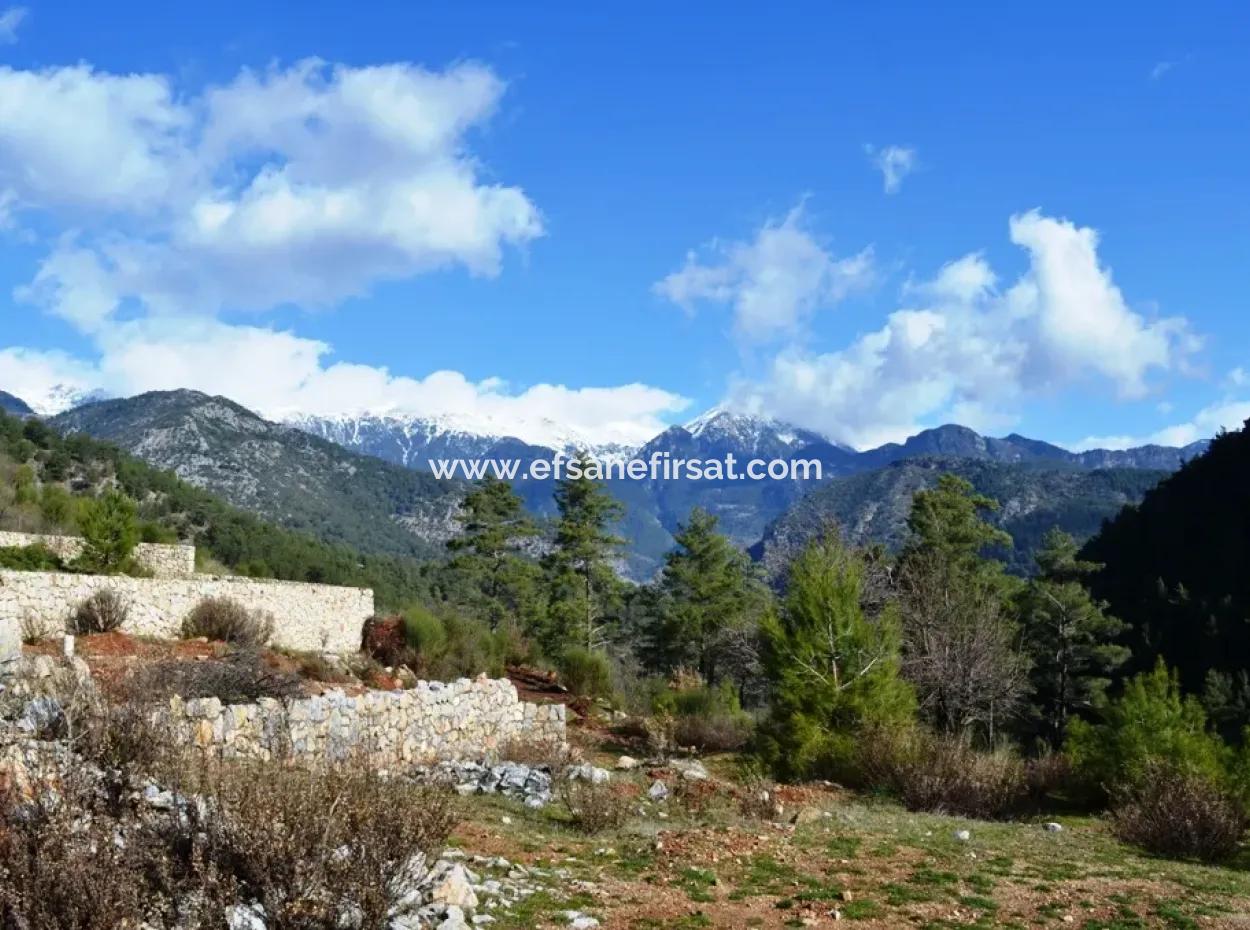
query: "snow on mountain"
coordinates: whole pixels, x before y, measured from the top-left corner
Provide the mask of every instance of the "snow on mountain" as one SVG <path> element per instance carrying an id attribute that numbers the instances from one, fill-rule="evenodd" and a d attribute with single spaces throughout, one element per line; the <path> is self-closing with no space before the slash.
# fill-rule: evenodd
<path id="1" fill-rule="evenodd" d="M 774 419 L 737 413 L 720 406 L 714 407 L 686 424 L 684 428 L 694 438 L 705 442 L 725 444 L 746 452 L 758 454 L 775 454 L 779 448 L 794 451 L 813 444 L 829 444 L 830 440 L 816 432 Z"/>
<path id="2" fill-rule="evenodd" d="M 22 399 L 40 416 L 53 416 L 84 404 L 106 399 L 108 395 L 98 390 L 87 390 L 67 383 L 58 383 L 39 389 L 25 387 L 22 391 Z"/>
<path id="3" fill-rule="evenodd" d="M 572 455 L 583 452 L 601 460 L 626 459 L 633 452 L 632 447 L 614 443 L 595 443 L 576 430 L 548 419 L 504 422 L 487 417 L 473 417 L 451 414 L 424 416 L 400 414 L 364 414 L 331 416 L 299 415 L 285 418 L 287 424 L 350 448 L 410 466 L 430 458 L 481 457 L 493 454 L 517 457 L 536 457 L 544 451 Z"/>

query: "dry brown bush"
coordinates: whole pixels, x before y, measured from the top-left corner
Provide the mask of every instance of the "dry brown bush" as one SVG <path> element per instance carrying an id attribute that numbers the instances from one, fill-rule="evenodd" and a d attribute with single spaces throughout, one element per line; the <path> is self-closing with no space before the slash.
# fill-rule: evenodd
<path id="1" fill-rule="evenodd" d="M 215 697 L 227 704 L 252 703 L 265 696 L 281 700 L 304 696 L 303 684 L 298 676 L 270 668 L 259 655 L 243 652 L 230 655 L 221 660 L 203 661 L 163 660 L 139 667 L 122 684 L 129 701 L 152 704 L 167 703 L 170 697 L 177 696 L 187 699 Z"/>
<path id="2" fill-rule="evenodd" d="M 572 826 L 580 832 L 591 835 L 620 828 L 626 823 L 631 813 L 632 799 L 619 791 L 610 783 L 593 784 L 587 781 L 561 779 L 558 784 L 559 796 L 569 815 Z"/>
<path id="3" fill-rule="evenodd" d="M 199 638 L 230 643 L 245 648 L 257 649 L 265 645 L 273 634 L 274 619 L 264 612 L 251 610 L 234 600 L 223 597 L 208 597 L 203 599 L 192 609 L 184 620 L 181 633 L 184 639 Z"/>
<path id="4" fill-rule="evenodd" d="M 458 816 L 452 793 L 381 776 L 356 763 L 306 769 L 272 763 L 243 766 L 213 766 L 188 759 L 167 785 L 204 801 L 186 804 L 177 815 L 134 815 L 119 792 L 101 792 L 98 785 L 71 778 L 31 805 L 0 797 L 0 927 L 27 930 L 113 930 L 144 925 L 221 927 L 224 909 L 234 903 L 257 901 L 264 907 L 269 930 L 333 930 L 354 914 L 351 926 L 385 927 L 393 881 L 403 875 L 412 854 L 440 852 Z"/>
<path id="5" fill-rule="evenodd" d="M 1141 782 L 1120 792 L 1110 818 L 1112 830 L 1121 840 L 1161 856 L 1212 862 L 1228 859 L 1237 852 L 1247 828 L 1247 819 L 1242 807 L 1229 793 L 1206 777 L 1163 765 L 1151 764 Z"/>
<path id="6" fill-rule="evenodd" d="M 79 635 L 107 633 L 119 630 L 125 623 L 129 615 L 129 605 L 115 590 L 106 588 L 95 592 L 80 603 L 71 615 L 68 625 L 69 632 Z"/>
<path id="7" fill-rule="evenodd" d="M 533 767 L 544 768 L 556 778 L 560 778 L 568 767 L 578 761 L 577 754 L 569 744 L 554 740 L 513 739 L 507 742 L 500 751 L 501 759 Z"/>
<path id="8" fill-rule="evenodd" d="M 1019 812 L 1028 800 L 1029 790 L 1025 764 L 1018 756 L 1007 751 L 988 752 L 975 749 L 962 740 L 918 730 L 900 732 L 882 732 L 865 739 L 861 746 L 859 766 L 862 779 L 867 785 L 891 791 L 910 810 L 935 812 L 986 819 L 1003 819 Z"/>

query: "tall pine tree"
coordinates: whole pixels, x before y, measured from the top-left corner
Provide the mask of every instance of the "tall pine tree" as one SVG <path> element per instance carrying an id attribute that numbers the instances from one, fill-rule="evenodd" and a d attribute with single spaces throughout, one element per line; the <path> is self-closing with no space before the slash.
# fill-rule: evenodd
<path id="1" fill-rule="evenodd" d="M 620 613 L 624 586 L 612 567 L 612 559 L 625 541 L 611 533 L 611 528 L 623 515 L 623 506 L 606 491 L 602 484 L 589 477 L 590 462 L 582 457 L 570 471 L 570 476 L 558 482 L 554 494 L 559 514 L 553 549 L 544 561 L 548 590 L 550 627 L 543 643 L 549 654 L 557 654 L 568 646 L 578 646 L 594 652 L 606 646 L 612 625 Z"/>
<path id="2" fill-rule="evenodd" d="M 912 690 L 900 677 L 900 632 L 897 611 L 889 605 L 876 617 L 866 617 L 862 607 L 865 566 L 859 554 L 845 546 L 835 534 L 809 545 L 792 565 L 782 610 L 767 616 L 762 627 L 764 667 L 773 691 L 771 717 L 761 732 L 762 753 L 782 778 L 845 777 L 854 759 L 858 743 L 868 729 L 904 725 L 912 721 L 915 705 Z"/>
<path id="3" fill-rule="evenodd" d="M 493 630 L 508 622 L 516 623 L 526 630 L 534 629 L 541 622 L 543 603 L 537 566 L 523 555 L 524 543 L 538 533 L 537 527 L 524 509 L 522 502 L 507 482 L 488 475 L 463 501 L 462 534 L 449 541 L 447 546 L 454 554 L 448 565 L 450 596 L 488 622 Z"/>
<path id="4" fill-rule="evenodd" d="M 1106 603 L 1094 601 L 1086 587 L 1086 580 L 1102 566 L 1078 559 L 1078 546 L 1072 537 L 1056 528 L 1048 533 L 1036 558 L 1038 571 L 1020 596 L 1020 611 L 1025 639 L 1025 649 L 1031 660 L 1030 678 L 1033 690 L 1034 715 L 1042 737 L 1054 749 L 1061 747 L 1071 715 L 1088 710 L 1100 699 L 1110 681 L 1110 675 L 1130 657 L 1128 648 L 1114 642 L 1126 625 L 1106 613 Z"/>
<path id="5" fill-rule="evenodd" d="M 668 553 L 660 582 L 663 606 L 652 649 L 665 667 L 692 666 L 710 686 L 729 673 L 739 681 L 752 663 L 757 628 L 766 600 L 766 590 L 753 576 L 747 556 L 716 530 L 717 518 L 697 507 L 675 535 L 676 547 Z"/>

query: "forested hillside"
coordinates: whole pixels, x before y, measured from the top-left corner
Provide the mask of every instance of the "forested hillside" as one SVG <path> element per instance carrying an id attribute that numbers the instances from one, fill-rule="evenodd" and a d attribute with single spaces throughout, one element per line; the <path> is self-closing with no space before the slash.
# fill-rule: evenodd
<path id="1" fill-rule="evenodd" d="M 0 527 L 28 531 L 75 532 L 74 517 L 77 500 L 113 486 L 137 501 L 145 538 L 150 541 L 182 540 L 196 544 L 201 554 L 234 572 L 264 577 L 373 587 L 380 606 L 397 606 L 411 602 L 424 590 L 423 570 L 414 558 L 365 554 L 271 524 L 126 453 L 115 446 L 80 435 L 63 436 L 41 422 L 0 414 Z"/>
<path id="2" fill-rule="evenodd" d="M 1001 508 L 990 516 L 993 523 L 1011 535 L 1011 546 L 1000 553 L 1012 573 L 1027 574 L 1033 570 L 1033 559 L 1047 531 L 1056 526 L 1082 541 L 1097 531 L 1102 521 L 1115 515 L 1124 505 L 1138 501 L 1168 473 L 1134 468 L 1082 470 L 1070 467 L 1047 467 L 961 458 L 931 457 L 902 460 L 873 471 L 833 480 L 808 494 L 768 528 L 761 543 L 751 553 L 763 562 L 770 575 L 776 575 L 805 544 L 830 524 L 840 527 L 849 541 L 857 545 L 879 543 L 895 551 L 906 537 L 908 516 L 915 493 L 935 485 L 942 474 L 955 474 L 969 481 L 977 492 L 998 502 Z"/>
<path id="3" fill-rule="evenodd" d="M 1250 689 L 1247 685 L 1247 663 L 1250 656 L 1250 429 L 1216 436 L 1205 455 L 1194 460 L 1146 494 L 1139 505 L 1122 510 L 1085 548 L 1085 556 L 1104 565 L 1094 580 L 1095 595 L 1108 601 L 1113 612 L 1131 625 L 1130 639 L 1136 668 L 1149 667 L 1160 654 L 1179 671 L 1186 690 L 1207 693 L 1207 705 L 1243 720 L 1250 720 Z"/>
<path id="4" fill-rule="evenodd" d="M 267 421 L 230 400 L 191 391 L 169 391 L 88 404 L 53 418 L 49 424 L 62 433 L 82 433 L 112 442 L 153 465 L 175 472 L 181 479 L 282 526 L 364 552 L 423 557 L 432 557 L 455 531 L 454 516 L 464 489 L 458 484 L 355 453 L 296 429 Z"/>

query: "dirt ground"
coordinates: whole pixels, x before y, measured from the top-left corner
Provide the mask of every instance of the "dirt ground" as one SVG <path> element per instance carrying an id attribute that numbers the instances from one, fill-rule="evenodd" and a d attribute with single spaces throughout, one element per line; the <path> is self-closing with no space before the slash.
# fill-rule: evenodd
<path id="1" fill-rule="evenodd" d="M 1041 822 L 993 823 L 908 812 L 890 802 L 864 798 L 826 785 L 783 791 L 784 808 L 778 821 L 753 819 L 740 813 L 734 784 L 718 777 L 698 792 L 682 791 L 663 803 L 647 802 L 644 790 L 657 775 L 673 788 L 681 782 L 675 771 L 654 769 L 613 775 L 617 790 L 635 799 L 629 822 L 622 829 L 589 837 L 574 830 L 559 802 L 537 812 L 497 798 L 468 798 L 465 821 L 454 838 L 465 850 L 525 864 L 566 870 L 567 878 L 509 911 L 494 914 L 499 930 L 567 927 L 569 909 L 594 916 L 605 930 L 822 927 L 837 924 L 862 928 L 1075 927 L 1090 929 L 1250 927 L 1250 859 L 1223 868 L 1153 859 L 1121 845 L 1096 818 L 1061 818 L 1062 830 L 1050 832 Z M 610 768 L 616 756 L 601 755 L 595 761 Z"/>

